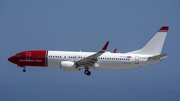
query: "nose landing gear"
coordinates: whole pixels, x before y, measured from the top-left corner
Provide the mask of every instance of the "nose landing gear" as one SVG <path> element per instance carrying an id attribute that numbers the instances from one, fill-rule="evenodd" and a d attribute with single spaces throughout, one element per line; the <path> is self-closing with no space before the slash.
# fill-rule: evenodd
<path id="1" fill-rule="evenodd" d="M 25 72 L 26 72 L 26 70 L 24 66 L 22 71 Z"/>
<path id="2" fill-rule="evenodd" d="M 90 74 L 92 73 L 88 70 L 85 70 L 84 73 L 88 76 L 92 75 Z"/>
<path id="3" fill-rule="evenodd" d="M 21 70 L 24 72 L 26 72 L 26 69 Z"/>

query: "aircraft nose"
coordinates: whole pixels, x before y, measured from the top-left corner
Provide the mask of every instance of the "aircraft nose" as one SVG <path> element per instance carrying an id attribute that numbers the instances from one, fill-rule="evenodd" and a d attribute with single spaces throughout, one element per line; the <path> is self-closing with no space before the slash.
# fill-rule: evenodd
<path id="1" fill-rule="evenodd" d="M 9 57 L 8 60 L 9 62 L 13 62 L 13 57 Z"/>

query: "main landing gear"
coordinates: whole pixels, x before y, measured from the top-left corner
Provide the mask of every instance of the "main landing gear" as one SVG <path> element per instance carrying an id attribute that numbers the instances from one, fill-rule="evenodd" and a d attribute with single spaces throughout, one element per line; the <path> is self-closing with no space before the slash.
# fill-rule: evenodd
<path id="1" fill-rule="evenodd" d="M 84 73 L 88 76 L 92 75 L 90 74 L 92 73 L 88 70 L 85 70 Z"/>

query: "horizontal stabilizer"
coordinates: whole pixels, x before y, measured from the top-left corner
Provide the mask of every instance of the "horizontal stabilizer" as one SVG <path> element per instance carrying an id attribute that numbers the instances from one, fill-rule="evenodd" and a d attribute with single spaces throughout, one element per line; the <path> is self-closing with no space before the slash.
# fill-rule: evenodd
<path id="1" fill-rule="evenodd" d="M 161 59 L 168 54 L 165 54 L 167 53 L 163 54 L 157 55 L 147 58 L 150 59 Z"/>

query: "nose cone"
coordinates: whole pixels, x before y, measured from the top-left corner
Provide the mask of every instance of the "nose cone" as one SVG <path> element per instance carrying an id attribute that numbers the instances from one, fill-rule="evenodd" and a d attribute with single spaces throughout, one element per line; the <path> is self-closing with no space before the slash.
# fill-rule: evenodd
<path id="1" fill-rule="evenodd" d="M 19 66 L 20 65 L 21 65 L 19 61 L 19 57 L 18 59 L 17 56 L 12 56 L 8 58 L 8 61 Z"/>
<path id="2" fill-rule="evenodd" d="M 8 60 L 10 62 L 12 62 L 13 58 L 12 60 L 12 57 L 9 57 Z"/>

